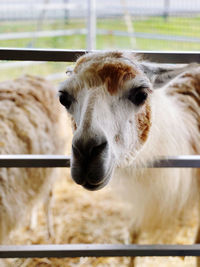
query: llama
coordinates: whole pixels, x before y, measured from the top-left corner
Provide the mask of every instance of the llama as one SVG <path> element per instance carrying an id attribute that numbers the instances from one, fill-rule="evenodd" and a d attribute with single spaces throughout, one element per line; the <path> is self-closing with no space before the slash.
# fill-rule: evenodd
<path id="1" fill-rule="evenodd" d="M 59 103 L 56 98 L 56 93 L 52 85 L 47 81 L 41 78 L 27 75 L 12 81 L 7 81 L 0 83 L 0 154 L 60 154 L 64 153 L 66 141 L 66 137 L 62 136 L 62 115 L 63 111 L 60 107 Z M 46 202 L 46 209 L 48 204 L 49 196 L 51 193 L 52 185 L 58 175 L 58 170 L 51 168 L 0 168 L 0 244 L 10 242 L 8 237 L 11 230 L 15 228 L 18 222 L 22 223 L 27 215 L 39 201 Z"/>
<path id="2" fill-rule="evenodd" d="M 196 169 L 178 169 L 144 168 L 151 165 L 155 160 L 161 156 L 196 154 L 200 152 L 199 122 L 200 118 L 199 104 L 200 84 L 200 69 L 197 64 L 192 64 L 181 66 L 162 65 L 146 62 L 133 53 L 111 52 L 99 52 L 85 55 L 79 58 L 71 75 L 60 87 L 60 103 L 64 105 L 71 117 L 74 133 L 72 144 L 71 174 L 74 181 L 88 190 L 98 190 L 104 187 L 111 180 L 113 185 L 120 191 L 124 199 L 128 200 L 131 205 L 136 229 L 153 229 L 157 226 L 165 226 L 198 200 L 198 173 Z"/>

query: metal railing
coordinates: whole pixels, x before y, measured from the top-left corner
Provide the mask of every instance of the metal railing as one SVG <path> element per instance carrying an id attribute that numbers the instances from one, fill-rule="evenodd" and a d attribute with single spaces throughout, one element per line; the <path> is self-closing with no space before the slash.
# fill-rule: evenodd
<path id="1" fill-rule="evenodd" d="M 29 258 L 58 257 L 117 257 L 128 256 L 126 257 L 143 256 L 200 256 L 200 244 L 190 245 L 134 245 L 136 244 L 128 245 L 124 245 L 116 244 L 118 245 L 104 244 L 65 244 L 63 245 L 36 245 L 14 246 L 0 246 L 0 258 Z"/>
<path id="2" fill-rule="evenodd" d="M 45 168 L 46 167 L 50 168 L 61 167 L 70 167 L 70 158 L 69 156 L 57 155 L 29 155 L 31 154 L 26 155 L 20 154 L 22 155 L 0 155 L 0 167 L 5 167 L 9 168 L 14 167 L 23 168 L 23 167 L 27 168 L 31 168 L 35 167 L 36 168 L 41 167 Z M 146 167 L 151 168 L 200 168 L 200 156 L 198 155 L 190 155 L 186 156 L 179 156 L 173 157 L 161 158 L 157 160 L 153 163 L 151 163 Z"/>
<path id="3" fill-rule="evenodd" d="M 67 244 L 65 245 L 36 245 L 0 246 L 0 258 L 9 258 L 54 257 L 106 257 L 129 256 L 200 256 L 200 244 L 190 245 L 122 245 L 100 244 Z M 2 48 L 0 51 L 0 60 L 11 60 L 34 61 L 49 61 L 72 62 L 76 60 L 80 56 L 88 52 L 87 51 L 79 50 L 58 50 L 36 49 L 18 49 Z M 70 167 L 70 159 L 68 156 L 58 155 L 0 155 L 0 167 Z M 150 60 L 162 63 L 181 63 L 200 62 L 200 53 L 196 52 L 151 52 L 137 51 L 137 53 L 143 53 Z M 149 165 L 150 168 L 154 167 L 161 168 L 171 167 L 178 168 L 200 168 L 200 156 L 182 156 L 163 158 L 157 160 L 153 165 Z"/>
<path id="4" fill-rule="evenodd" d="M 89 51 L 82 50 L 74 50 L 52 49 L 30 49 L 10 48 L 0 48 L 0 60 L 9 60 L 32 61 L 43 61 L 70 62 L 74 62 L 79 56 L 83 55 Z M 148 51 L 150 52 L 142 51 L 135 51 L 138 53 L 144 54 L 149 60 L 161 63 L 187 63 L 196 62 L 200 63 L 200 52 L 187 52 L 189 51 L 183 52 L 154 52 Z"/>

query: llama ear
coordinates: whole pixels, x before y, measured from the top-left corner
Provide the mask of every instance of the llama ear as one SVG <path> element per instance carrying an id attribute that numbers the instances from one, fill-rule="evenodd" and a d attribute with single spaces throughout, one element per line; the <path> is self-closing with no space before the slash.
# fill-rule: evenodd
<path id="1" fill-rule="evenodd" d="M 68 76 L 69 76 L 73 73 L 74 67 L 75 66 L 68 66 L 66 70 L 67 77 Z"/>
<path id="2" fill-rule="evenodd" d="M 186 65 L 182 66 L 184 65 L 166 64 L 158 64 L 154 63 L 144 62 L 145 63 L 140 63 L 141 68 L 143 71 L 147 76 L 152 83 L 153 84 L 153 88 L 159 88 L 165 85 L 171 81 L 173 79 L 180 74 L 197 66 L 199 64 L 193 63 Z"/>

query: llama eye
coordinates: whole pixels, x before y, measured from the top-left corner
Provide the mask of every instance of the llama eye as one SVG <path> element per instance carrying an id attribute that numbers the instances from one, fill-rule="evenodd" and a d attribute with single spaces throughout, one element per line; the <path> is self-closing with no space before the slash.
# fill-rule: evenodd
<path id="1" fill-rule="evenodd" d="M 137 106 L 144 104 L 144 103 L 148 96 L 147 91 L 146 93 L 145 88 L 141 87 L 137 88 L 133 88 L 130 92 L 128 98 L 131 102 Z"/>
<path id="2" fill-rule="evenodd" d="M 68 92 L 64 91 L 59 91 L 60 95 L 59 96 L 59 100 L 62 105 L 66 107 L 66 109 L 69 109 L 71 105 L 74 100 L 74 99 L 71 95 L 70 96 Z"/>

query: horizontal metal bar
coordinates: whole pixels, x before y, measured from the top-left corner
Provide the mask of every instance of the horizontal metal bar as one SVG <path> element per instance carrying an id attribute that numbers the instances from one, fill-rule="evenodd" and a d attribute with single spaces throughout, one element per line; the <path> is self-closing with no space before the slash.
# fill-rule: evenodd
<path id="1" fill-rule="evenodd" d="M 198 43 L 200 42 L 200 38 L 196 37 L 192 37 L 175 35 L 161 34 L 138 32 L 134 32 L 132 33 L 123 31 L 115 30 L 110 30 L 98 29 L 97 32 L 97 34 L 110 35 L 127 37 L 131 37 L 147 39 L 151 39 L 167 41 L 186 42 L 193 42 Z M 5 33 L 7 34 L 0 34 L 0 39 L 2 38 L 1 36 L 9 36 L 9 34 Z M 13 33 L 16 35 L 17 35 L 17 33 Z"/>
<path id="2" fill-rule="evenodd" d="M 190 63 L 195 62 L 200 63 L 200 53 L 198 52 L 159 52 L 145 52 L 141 51 L 141 53 L 145 55 L 149 60 L 161 63 L 179 64 Z M 140 53 L 139 51 L 137 52 L 137 51 L 135 52 Z"/>
<path id="3" fill-rule="evenodd" d="M 83 50 L 71 50 L 49 49 L 31 49 L 11 48 L 0 48 L 0 60 L 11 60 L 34 61 L 46 61 L 69 62 L 74 62 L 80 56 L 88 52 L 89 51 Z M 161 63 L 181 63 L 200 62 L 200 52 L 162 52 L 144 51 L 138 50 L 140 51 L 131 51 L 134 52 L 144 54 L 146 58 L 153 61 Z"/>
<path id="4" fill-rule="evenodd" d="M 12 60 L 33 61 L 47 61 L 68 62 L 74 62 L 80 56 L 86 53 L 86 51 L 82 50 L 68 50 L 52 49 L 54 50 L 48 49 L 31 49 L 11 48 L 1 48 L 0 51 L 0 60 Z"/>
<path id="5" fill-rule="evenodd" d="M 96 30 L 97 35 L 110 35 L 126 37 L 131 37 L 147 39 L 151 39 L 168 41 L 185 42 L 189 42 L 198 43 L 200 42 L 200 38 L 196 37 L 181 36 L 177 35 L 156 34 L 152 33 L 136 32 L 132 33 L 124 31 L 115 30 L 111 30 L 97 29 L 97 32 Z M 81 35 L 86 35 L 87 33 L 87 29 L 81 28 L 83 29 L 68 29 L 50 30 L 46 30 L 34 32 L 35 31 L 29 32 L 21 32 L 1 33 L 0 36 L 0 40 L 12 40 L 30 38 L 42 38 L 51 37 L 62 36 Z"/>
<path id="6" fill-rule="evenodd" d="M 25 168 L 34 167 L 70 167 L 70 158 L 69 156 L 55 155 L 0 155 L 0 167 L 27 167 Z"/>
<path id="7" fill-rule="evenodd" d="M 0 40 L 13 40 L 18 39 L 33 38 L 49 37 L 64 36 L 79 35 L 87 34 L 87 30 L 85 29 L 64 29 L 66 30 L 60 29 L 62 30 L 51 30 L 32 32 L 20 32 L 2 33 L 0 35 Z"/>
<path id="8" fill-rule="evenodd" d="M 157 160 L 152 164 L 152 167 L 157 168 L 200 168 L 200 156 L 198 155 L 184 155 L 186 156 L 166 157 L 164 159 L 164 157 Z M 151 167 L 151 165 L 148 166 Z"/>
<path id="9" fill-rule="evenodd" d="M 25 168 L 34 167 L 70 167 L 70 156 L 56 155 L 33 155 L 27 154 L 29 155 L 0 155 L 0 167 L 27 167 Z M 198 155 L 189 155 L 187 156 L 181 156 L 161 158 L 157 160 L 153 163 L 148 165 L 147 167 L 150 168 L 200 168 L 200 156 Z"/>
<path id="10" fill-rule="evenodd" d="M 31 258 L 38 257 L 36 258 L 49 257 L 111 257 L 119 257 L 126 256 L 130 257 L 139 256 L 200 256 L 200 244 L 190 245 L 130 245 L 90 244 L 67 244 L 65 245 L 43 245 L 9 246 L 0 246 L 0 258 Z"/>

